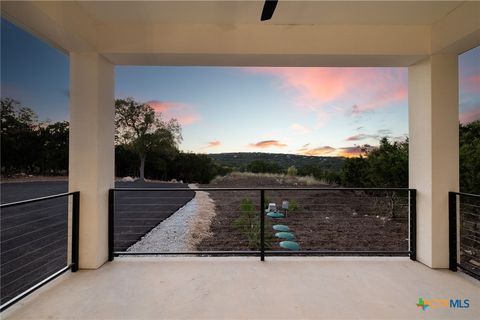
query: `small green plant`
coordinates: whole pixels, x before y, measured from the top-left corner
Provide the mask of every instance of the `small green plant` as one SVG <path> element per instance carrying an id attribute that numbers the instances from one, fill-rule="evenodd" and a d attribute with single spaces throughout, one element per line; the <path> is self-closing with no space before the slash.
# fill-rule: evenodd
<path id="1" fill-rule="evenodd" d="M 264 200 L 264 209 L 267 209 L 269 205 L 270 201 L 270 200 L 267 195 L 266 197 L 265 195 Z"/>
<path id="2" fill-rule="evenodd" d="M 290 166 L 287 170 L 287 175 L 290 176 L 297 176 L 298 172 L 297 168 L 294 166 Z"/>
<path id="3" fill-rule="evenodd" d="M 260 239 L 260 220 L 257 212 L 255 212 L 254 207 L 250 199 L 242 199 L 240 206 L 241 213 L 239 217 L 233 221 L 233 226 L 247 237 L 248 241 L 248 245 L 250 249 L 254 250 L 258 250 L 261 246 Z M 266 236 L 265 243 L 265 247 L 269 249 L 271 245 L 270 240 Z"/>
<path id="4" fill-rule="evenodd" d="M 289 202 L 289 211 L 291 212 L 295 212 L 299 210 L 300 209 L 299 205 L 295 199 L 291 199 Z"/>

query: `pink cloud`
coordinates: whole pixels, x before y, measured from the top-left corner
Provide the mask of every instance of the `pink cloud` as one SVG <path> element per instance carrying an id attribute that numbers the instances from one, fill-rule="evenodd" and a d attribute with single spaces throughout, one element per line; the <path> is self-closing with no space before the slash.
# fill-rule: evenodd
<path id="1" fill-rule="evenodd" d="M 185 125 L 190 125 L 196 123 L 200 121 L 200 117 L 193 106 L 188 104 L 173 102 L 168 102 L 156 100 L 152 100 L 147 102 L 156 112 L 161 113 L 167 119 L 176 118 L 180 124 Z"/>
<path id="2" fill-rule="evenodd" d="M 211 141 L 203 148 L 212 148 L 217 147 L 221 145 L 221 141 L 217 140 L 213 140 L 215 141 Z"/>
<path id="3" fill-rule="evenodd" d="M 172 118 L 174 117 L 178 120 L 180 124 L 185 125 L 190 125 L 196 123 L 198 123 L 200 120 L 200 116 L 196 114 L 189 114 L 191 115 L 186 115 L 172 116 Z"/>
<path id="4" fill-rule="evenodd" d="M 460 88 L 463 92 L 468 93 L 480 93 L 480 75 L 476 74 L 460 79 Z"/>
<path id="5" fill-rule="evenodd" d="M 277 147 L 286 147 L 287 145 L 278 141 L 279 140 L 266 140 L 250 144 L 250 147 L 258 148 L 262 148 Z"/>
<path id="6" fill-rule="evenodd" d="M 391 87 L 392 90 L 381 93 L 373 97 L 372 101 L 362 104 L 358 104 L 357 113 L 361 113 L 367 111 L 378 109 L 385 107 L 392 103 L 398 102 L 406 99 L 408 95 L 408 91 L 406 87 L 399 86 L 397 87 Z"/>
<path id="7" fill-rule="evenodd" d="M 265 68 L 257 67 L 246 69 L 250 72 L 260 74 L 273 75 L 276 79 L 275 85 L 279 88 L 292 95 L 296 106 L 319 114 L 319 118 L 323 119 L 328 111 L 338 111 L 344 108 L 349 108 L 353 105 L 357 105 L 357 113 L 383 108 L 400 101 L 406 101 L 407 95 L 407 74 L 405 69 L 401 68 Z"/>
<path id="8" fill-rule="evenodd" d="M 356 134 L 358 135 L 351 136 L 344 140 L 349 141 L 359 141 L 369 139 L 379 139 L 380 137 L 379 135 L 365 134 Z"/>
<path id="9" fill-rule="evenodd" d="M 307 134 L 311 132 L 311 130 L 307 127 L 297 123 L 293 123 L 289 128 L 291 130 L 295 133 L 301 135 Z"/>
<path id="10" fill-rule="evenodd" d="M 480 120 L 480 105 L 468 111 L 460 113 L 460 116 L 459 116 L 461 124 L 465 124 L 478 120 Z"/>

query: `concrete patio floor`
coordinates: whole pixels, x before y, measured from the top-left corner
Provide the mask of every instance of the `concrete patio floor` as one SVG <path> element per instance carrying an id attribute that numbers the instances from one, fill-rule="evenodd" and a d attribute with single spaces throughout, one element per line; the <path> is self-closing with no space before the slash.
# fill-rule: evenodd
<path id="1" fill-rule="evenodd" d="M 480 319 L 480 282 L 460 273 L 454 273 L 447 270 L 434 270 L 405 258 L 335 258 L 327 257 L 311 258 L 299 257 L 267 258 L 267 262 L 261 263 L 258 258 L 234 257 L 230 258 L 148 257 L 119 258 L 97 270 L 82 270 L 75 274 L 65 274 L 2 313 L 2 319 L 182 319 L 187 318 L 250 319 L 307 319 Z M 423 311 L 415 305 L 419 297 L 426 299 L 470 299 L 470 308 L 464 309 L 442 308 Z"/>

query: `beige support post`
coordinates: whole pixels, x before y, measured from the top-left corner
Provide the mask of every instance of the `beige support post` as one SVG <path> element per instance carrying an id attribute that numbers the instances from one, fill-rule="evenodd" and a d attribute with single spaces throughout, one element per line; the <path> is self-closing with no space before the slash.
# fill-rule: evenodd
<path id="1" fill-rule="evenodd" d="M 458 55 L 434 55 L 422 61 L 409 67 L 409 130 L 410 136 L 409 159 L 409 182 L 410 188 L 417 188 L 417 260 L 433 268 L 448 268 L 448 191 L 459 191 L 459 155 L 458 80 Z"/>
<path id="2" fill-rule="evenodd" d="M 80 268 L 92 269 L 97 268 L 107 261 L 108 253 L 108 189 L 114 186 L 114 66 L 104 58 L 97 53 L 70 53 L 70 134 L 69 157 L 69 191 L 80 191 L 81 195 L 80 210 L 80 233 L 79 262 Z"/>

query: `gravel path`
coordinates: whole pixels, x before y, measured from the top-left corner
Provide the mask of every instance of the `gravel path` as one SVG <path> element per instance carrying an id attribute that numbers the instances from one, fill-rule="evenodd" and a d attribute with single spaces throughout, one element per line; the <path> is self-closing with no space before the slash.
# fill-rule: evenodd
<path id="1" fill-rule="evenodd" d="M 209 196 L 208 192 L 197 191 L 195 197 L 168 218 L 163 221 L 140 240 L 127 249 L 128 252 L 173 252 L 196 251 L 196 245 L 206 237 L 211 236 L 210 227 L 211 221 L 215 215 L 215 206 L 213 201 Z M 192 184 L 188 186 L 192 189 L 198 188 Z"/>

